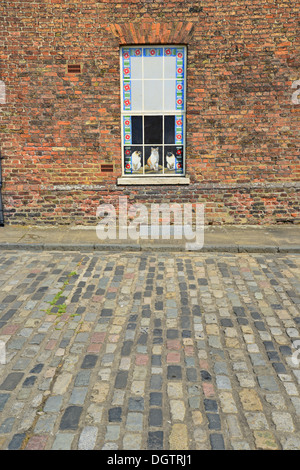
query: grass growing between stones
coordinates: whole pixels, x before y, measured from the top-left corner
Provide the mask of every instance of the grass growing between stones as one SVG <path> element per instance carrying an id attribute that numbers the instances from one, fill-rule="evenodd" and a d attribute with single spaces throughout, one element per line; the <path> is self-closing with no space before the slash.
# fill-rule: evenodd
<path id="1" fill-rule="evenodd" d="M 59 302 L 62 297 L 66 287 L 69 285 L 70 280 L 73 276 L 77 275 L 77 271 L 73 271 L 68 274 L 67 278 L 64 282 L 62 287 L 52 300 L 48 302 L 48 303 L 52 306 L 45 310 L 44 311 L 49 315 L 55 315 L 59 317 L 65 313 L 67 307 L 65 303 L 61 303 Z M 53 311 L 54 308 L 58 310 L 57 311 Z"/>

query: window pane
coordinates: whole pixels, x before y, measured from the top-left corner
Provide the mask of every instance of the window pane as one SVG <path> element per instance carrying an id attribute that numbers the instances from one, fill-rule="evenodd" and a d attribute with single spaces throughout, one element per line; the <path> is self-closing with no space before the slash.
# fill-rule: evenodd
<path id="1" fill-rule="evenodd" d="M 163 58 L 161 57 L 145 57 L 143 58 L 144 64 L 144 78 L 147 79 L 151 79 L 153 78 L 158 79 L 162 79 L 163 77 Z"/>
<path id="2" fill-rule="evenodd" d="M 143 148 L 140 146 L 125 146 L 124 149 L 124 173 L 127 174 L 143 174 Z"/>
<path id="3" fill-rule="evenodd" d="M 164 110 L 168 111 L 175 110 L 176 108 L 176 84 L 175 80 L 165 80 L 164 83 Z"/>
<path id="4" fill-rule="evenodd" d="M 162 116 L 145 116 L 144 119 L 144 143 L 147 144 L 162 144 L 163 131 L 162 120 Z"/>
<path id="5" fill-rule="evenodd" d="M 132 110 L 135 111 L 142 111 L 143 107 L 143 103 L 142 86 L 142 80 L 132 80 L 131 85 L 131 96 Z"/>
<path id="6" fill-rule="evenodd" d="M 144 109 L 150 111 L 157 111 L 162 108 L 163 98 L 163 81 L 157 80 L 144 80 Z"/>
<path id="7" fill-rule="evenodd" d="M 183 147 L 181 146 L 165 146 L 164 149 L 164 173 L 167 174 L 182 174 L 183 172 Z"/>
<path id="8" fill-rule="evenodd" d="M 142 57 L 132 57 L 131 60 L 131 74 L 132 78 L 137 79 L 141 79 L 142 77 Z"/>
<path id="9" fill-rule="evenodd" d="M 145 147 L 145 173 L 152 174 L 157 174 L 162 173 L 162 147 L 158 146 L 154 147 L 155 146 L 151 147 Z"/>
<path id="10" fill-rule="evenodd" d="M 175 116 L 165 116 L 164 119 L 164 143 L 167 144 L 175 144 Z"/>
<path id="11" fill-rule="evenodd" d="M 176 57 L 165 57 L 164 62 L 164 78 L 170 78 L 174 79 L 176 76 Z"/>
<path id="12" fill-rule="evenodd" d="M 142 116 L 133 116 L 131 117 L 132 125 L 132 144 L 142 144 L 143 142 L 143 137 L 142 120 Z"/>

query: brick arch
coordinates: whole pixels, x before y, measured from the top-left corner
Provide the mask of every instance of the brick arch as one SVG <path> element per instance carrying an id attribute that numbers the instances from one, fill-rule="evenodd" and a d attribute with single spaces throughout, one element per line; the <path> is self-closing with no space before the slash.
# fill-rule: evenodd
<path id="1" fill-rule="evenodd" d="M 169 22 L 163 23 L 153 22 L 153 20 L 143 20 L 137 23 L 113 24 L 108 25 L 107 30 L 113 34 L 119 41 L 120 45 L 133 44 L 188 44 L 193 34 L 194 24 L 191 22 Z"/>

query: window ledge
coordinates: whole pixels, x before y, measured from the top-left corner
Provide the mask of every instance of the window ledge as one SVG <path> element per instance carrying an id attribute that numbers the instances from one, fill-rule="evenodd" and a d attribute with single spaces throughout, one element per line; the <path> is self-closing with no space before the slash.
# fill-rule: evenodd
<path id="1" fill-rule="evenodd" d="M 118 178 L 117 183 L 119 185 L 186 185 L 190 184 L 190 178 L 185 176 L 185 177 L 180 176 L 178 177 L 123 177 Z"/>

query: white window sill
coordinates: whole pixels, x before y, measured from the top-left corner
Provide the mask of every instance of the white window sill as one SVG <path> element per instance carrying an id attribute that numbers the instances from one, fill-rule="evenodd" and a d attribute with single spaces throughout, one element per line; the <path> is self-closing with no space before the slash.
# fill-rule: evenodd
<path id="1" fill-rule="evenodd" d="M 186 176 L 185 177 L 181 176 L 177 177 L 176 176 L 172 177 L 126 177 L 124 176 L 117 179 L 117 184 L 120 185 L 186 185 L 190 184 L 190 178 Z"/>

